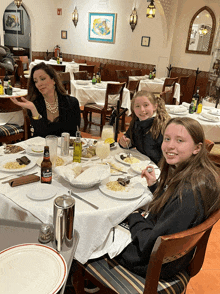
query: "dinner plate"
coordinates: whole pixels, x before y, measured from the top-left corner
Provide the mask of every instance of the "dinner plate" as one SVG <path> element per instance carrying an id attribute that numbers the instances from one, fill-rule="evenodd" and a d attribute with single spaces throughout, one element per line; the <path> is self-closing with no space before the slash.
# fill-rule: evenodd
<path id="1" fill-rule="evenodd" d="M 27 191 L 29 192 L 25 195 L 29 198 L 36 201 L 42 201 L 50 199 L 57 195 L 57 188 L 47 184 L 43 183 L 36 183 L 34 187 L 34 189 Z"/>
<path id="2" fill-rule="evenodd" d="M 83 138 L 81 138 L 82 143 L 82 147 L 85 147 L 87 144 L 87 140 Z M 58 140 L 58 147 L 61 147 L 61 137 L 59 137 Z M 72 137 L 71 135 L 70 139 L 76 139 L 76 137 Z M 73 149 L 73 146 L 68 147 L 71 149 Z"/>
<path id="3" fill-rule="evenodd" d="M 27 153 L 31 155 L 40 156 L 42 156 L 44 152 L 44 145 L 29 145 L 26 150 Z"/>
<path id="4" fill-rule="evenodd" d="M 41 244 L 22 244 L 10 247 L 0 252 L 1 275 L 0 284 L 1 293 L 5 293 L 10 294 L 15 293 L 48 294 L 57 293 L 64 283 L 67 277 L 67 265 L 62 255 L 52 248 Z"/>
<path id="5" fill-rule="evenodd" d="M 207 112 L 210 114 L 216 116 L 220 116 L 220 109 L 211 109 Z"/>
<path id="6" fill-rule="evenodd" d="M 27 165 L 24 166 L 24 167 L 16 169 L 8 169 L 4 168 L 4 165 L 9 162 L 16 162 L 16 158 L 22 157 L 17 155 L 19 154 L 14 154 L 12 155 L 5 155 L 2 157 L 0 158 L 2 159 L 0 163 L 0 170 L 6 172 L 13 172 L 11 173 L 17 172 L 21 172 L 22 170 L 22 172 L 30 169 L 35 166 L 36 162 L 35 160 L 28 158 L 28 155 L 27 158 L 32 161 Z"/>
<path id="7" fill-rule="evenodd" d="M 142 170 L 146 168 L 150 163 L 151 161 L 149 160 L 145 160 L 147 161 L 142 161 L 139 163 L 137 163 L 131 164 L 131 169 L 135 172 L 139 174 L 141 174 Z"/>
<path id="8" fill-rule="evenodd" d="M 4 153 L 4 147 L 1 147 L 0 150 L 0 156 L 9 155 L 20 154 L 25 153 L 25 149 L 24 147 L 23 146 L 19 146 L 23 148 L 24 148 L 24 150 L 19 151 L 15 153 Z"/>
<path id="9" fill-rule="evenodd" d="M 216 121 L 211 119 L 206 118 L 201 115 L 199 115 L 198 118 L 204 121 L 206 121 L 216 123 Z"/>
<path id="10" fill-rule="evenodd" d="M 131 156 L 136 158 L 140 160 L 141 161 L 143 161 L 149 159 L 148 157 L 139 153 L 137 155 L 137 152 L 131 150 L 131 151 L 122 152 L 118 154 L 115 155 L 115 159 L 120 162 L 126 165 L 130 166 L 131 164 L 126 162 L 123 160 L 122 160 L 120 156 L 123 155 L 123 156 L 127 156 L 129 152 L 131 155 Z"/>
<path id="11" fill-rule="evenodd" d="M 57 156 L 63 160 L 63 164 L 57 165 L 60 166 L 64 166 L 72 162 L 73 159 L 72 156 L 59 156 L 59 155 Z M 41 163 L 43 159 L 43 157 L 39 157 L 41 158 L 38 158 L 37 162 L 36 160 L 37 165 L 41 167 Z"/>
<path id="12" fill-rule="evenodd" d="M 128 184 L 125 188 L 127 190 L 123 191 L 113 191 L 108 189 L 106 185 L 106 183 L 104 183 L 100 185 L 99 188 L 102 193 L 111 197 L 123 200 L 129 200 L 137 198 L 141 196 L 144 192 L 144 187 L 139 183 L 132 183 Z"/>

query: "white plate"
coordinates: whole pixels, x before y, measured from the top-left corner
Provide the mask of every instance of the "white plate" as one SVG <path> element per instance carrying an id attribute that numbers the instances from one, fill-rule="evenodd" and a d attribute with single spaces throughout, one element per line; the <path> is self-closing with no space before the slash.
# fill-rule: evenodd
<path id="1" fill-rule="evenodd" d="M 139 174 L 141 174 L 142 170 L 146 168 L 150 163 L 151 161 L 149 160 L 145 160 L 147 161 L 142 161 L 139 163 L 137 163 L 131 164 L 131 169 L 135 172 Z"/>
<path id="2" fill-rule="evenodd" d="M 40 156 L 42 156 L 44 152 L 44 145 L 29 145 L 26 150 L 27 153 L 31 155 Z"/>
<path id="3" fill-rule="evenodd" d="M 6 155 L 10 155 L 19 154 L 25 153 L 25 149 L 25 148 L 23 146 L 19 146 L 23 148 L 24 148 L 24 150 L 20 151 L 16 153 L 4 153 L 4 147 L 1 147 L 0 150 L 0 156 Z"/>
<path id="4" fill-rule="evenodd" d="M 130 152 L 131 156 L 136 158 L 140 160 L 140 161 L 149 160 L 149 157 L 146 156 L 139 153 L 137 155 L 137 152 L 131 150 Z M 126 165 L 130 165 L 129 166 L 132 164 L 128 163 L 127 163 L 119 157 L 122 155 L 126 156 L 128 153 L 128 151 L 125 152 L 122 152 L 118 154 L 115 155 L 115 159 L 122 163 Z"/>
<path id="5" fill-rule="evenodd" d="M 216 121 L 211 119 L 206 118 L 201 115 L 199 115 L 198 118 L 205 121 L 216 123 Z"/>
<path id="6" fill-rule="evenodd" d="M 64 166 L 72 162 L 72 158 L 73 160 L 72 156 L 59 156 L 58 154 L 58 157 L 62 158 L 64 161 L 63 166 Z M 36 160 L 37 165 L 41 167 L 41 163 L 43 159 L 43 157 L 39 157 L 41 158 L 38 158 L 37 162 Z"/>
<path id="7" fill-rule="evenodd" d="M 210 114 L 216 116 L 220 116 L 220 109 L 211 109 L 207 112 Z"/>
<path id="8" fill-rule="evenodd" d="M 56 196 L 57 192 L 57 188 L 52 186 L 52 185 L 44 183 L 37 183 L 34 188 L 34 189 L 27 191 L 29 192 L 25 195 L 29 198 L 33 200 L 42 201 L 47 200 Z"/>
<path id="9" fill-rule="evenodd" d="M 5 155 L 5 156 L 0 159 L 2 159 L 0 163 L 0 170 L 6 172 L 13 172 L 11 173 L 18 172 L 22 172 L 30 169 L 35 166 L 36 162 L 35 160 L 28 158 L 28 156 L 26 157 L 32 161 L 29 164 L 22 168 L 16 169 L 7 169 L 3 167 L 6 163 L 11 162 L 16 162 L 16 158 L 18 158 L 22 157 L 14 154 L 13 155 L 9 154 L 11 155 Z"/>
<path id="10" fill-rule="evenodd" d="M 115 198 L 123 200 L 128 200 L 137 198 L 141 196 L 144 192 L 144 187 L 139 183 L 131 183 L 127 185 L 126 188 L 127 191 L 120 191 L 116 192 L 108 189 L 105 184 L 100 185 L 99 188 L 101 191 L 103 193 L 114 198 Z"/>
<path id="11" fill-rule="evenodd" d="M 100 158 L 96 155 L 90 158 L 87 158 L 82 156 L 81 159 L 82 160 L 89 161 L 89 160 L 93 161 L 94 159 L 94 161 L 99 159 Z"/>
<path id="12" fill-rule="evenodd" d="M 81 139 L 82 143 L 82 147 L 84 147 L 88 144 L 87 143 L 86 139 L 82 138 Z M 58 140 L 58 147 L 61 147 L 61 137 L 59 137 Z M 76 139 L 76 137 L 70 137 L 70 139 Z M 73 146 L 68 147 L 71 149 L 73 149 Z"/>
<path id="13" fill-rule="evenodd" d="M 189 112 L 188 111 L 184 112 L 175 112 L 169 111 L 167 112 L 173 115 L 180 116 L 185 116 L 189 114 Z"/>
<path id="14" fill-rule="evenodd" d="M 62 255 L 61 255 L 52 248 L 41 244 L 21 244 L 6 249 L 0 252 L 1 275 L 0 284 L 1 293 L 10 294 L 15 293 L 48 294 L 57 293 L 60 288 L 61 288 L 67 277 L 67 265 Z"/>

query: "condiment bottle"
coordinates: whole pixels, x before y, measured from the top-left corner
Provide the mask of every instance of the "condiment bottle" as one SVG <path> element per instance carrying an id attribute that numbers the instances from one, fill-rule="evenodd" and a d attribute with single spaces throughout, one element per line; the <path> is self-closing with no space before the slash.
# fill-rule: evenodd
<path id="1" fill-rule="evenodd" d="M 202 99 L 201 99 L 198 105 L 197 109 L 197 113 L 200 114 L 202 111 Z"/>
<path id="2" fill-rule="evenodd" d="M 7 89 L 9 77 L 8 78 L 7 70 L 4 78 L 3 88 L 4 86 L 4 92 L 7 96 Z"/>
<path id="3" fill-rule="evenodd" d="M 95 73 L 93 73 L 92 84 L 96 84 L 96 82 L 97 82 Z"/>
<path id="4" fill-rule="evenodd" d="M 44 149 L 44 155 L 43 160 L 41 164 L 41 183 L 45 183 L 50 184 L 52 183 L 52 162 L 50 160 L 49 146 L 45 146 Z"/>
<path id="5" fill-rule="evenodd" d="M 59 52 L 57 52 L 57 64 L 60 64 L 60 61 Z"/>
<path id="6" fill-rule="evenodd" d="M 189 113 L 192 114 L 194 113 L 195 107 L 195 99 L 193 98 L 190 105 L 189 109 Z"/>
<path id="7" fill-rule="evenodd" d="M 0 78 L 0 95 L 4 95 L 4 89 L 2 84 L 2 80 Z"/>
<path id="8" fill-rule="evenodd" d="M 198 111 L 197 110 L 198 105 L 199 101 L 199 88 L 201 87 L 197 87 L 197 89 L 193 96 L 193 97 L 195 100 L 194 104 L 195 102 L 195 108 L 194 112 Z"/>
<path id="9" fill-rule="evenodd" d="M 60 63 L 61 65 L 63 60 L 62 56 L 62 53 L 61 51 L 59 59 Z"/>
<path id="10" fill-rule="evenodd" d="M 12 95 L 12 91 L 11 80 L 8 80 L 7 91 L 7 95 Z"/>
<path id="11" fill-rule="evenodd" d="M 76 133 L 76 139 L 74 141 L 74 145 L 73 158 L 73 162 L 79 162 L 79 163 L 81 162 L 82 148 L 81 135 L 79 129 Z"/>

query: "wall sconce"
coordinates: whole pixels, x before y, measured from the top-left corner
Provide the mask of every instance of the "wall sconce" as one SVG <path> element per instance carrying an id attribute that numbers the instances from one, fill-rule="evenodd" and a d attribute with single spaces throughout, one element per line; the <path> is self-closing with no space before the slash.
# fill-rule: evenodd
<path id="1" fill-rule="evenodd" d="M 75 28 L 78 22 L 78 12 L 76 6 L 72 14 L 72 20 L 75 26 Z"/>
<path id="2" fill-rule="evenodd" d="M 22 0 L 14 0 L 14 3 L 17 7 L 18 8 L 21 6 L 22 2 Z"/>
<path id="3" fill-rule="evenodd" d="M 135 28 L 137 24 L 137 20 L 138 18 L 136 8 L 134 8 L 130 16 L 130 24 L 132 31 L 132 33 Z"/>
<path id="4" fill-rule="evenodd" d="M 208 32 L 207 28 L 205 27 L 207 26 L 202 25 L 199 30 L 199 34 L 202 35 L 206 35 Z"/>
<path id="5" fill-rule="evenodd" d="M 151 2 L 148 7 L 147 9 L 146 16 L 146 17 L 150 18 L 154 18 L 155 16 L 155 14 L 156 8 L 154 4 L 154 0 L 151 0 Z"/>

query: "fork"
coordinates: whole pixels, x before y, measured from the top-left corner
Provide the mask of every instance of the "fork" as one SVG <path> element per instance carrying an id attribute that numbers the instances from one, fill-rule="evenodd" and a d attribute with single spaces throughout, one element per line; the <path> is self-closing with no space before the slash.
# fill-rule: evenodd
<path id="1" fill-rule="evenodd" d="M 129 147 L 127 141 L 126 142 L 125 140 L 128 151 L 127 156 L 128 157 L 130 158 L 131 156 L 131 152 L 130 154 Z"/>

